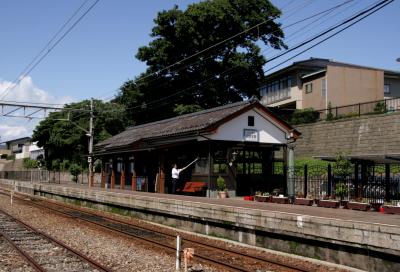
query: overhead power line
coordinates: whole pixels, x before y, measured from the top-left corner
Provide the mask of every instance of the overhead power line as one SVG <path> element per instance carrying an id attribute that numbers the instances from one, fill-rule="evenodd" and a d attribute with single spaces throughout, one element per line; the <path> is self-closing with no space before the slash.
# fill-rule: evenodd
<path id="1" fill-rule="evenodd" d="M 91 11 L 100 0 L 96 0 L 71 26 L 67 29 L 61 37 L 57 39 L 57 40 L 46 52 L 46 53 L 41 56 L 33 65 L 32 61 L 27 67 L 31 66 L 30 67 L 25 73 L 20 74 L 16 81 L 15 81 L 8 86 L 1 97 L 0 96 L 0 100 L 4 99 L 13 88 L 21 82 L 24 77 L 25 77 L 36 68 L 49 53 L 67 36 L 84 17 Z M 81 5 L 76 12 L 74 14 L 68 21 L 70 21 L 75 15 L 82 7 Z M 60 29 L 64 29 L 67 22 Z M 60 34 L 57 31 L 56 35 Z M 23 73 L 26 70 L 24 69 Z"/>
<path id="2" fill-rule="evenodd" d="M 336 25 L 321 33 L 317 37 L 313 37 L 301 43 L 303 46 L 309 43 L 309 40 L 314 40 L 318 38 L 323 36 L 329 32 L 342 26 L 346 23 L 343 22 L 349 23 L 354 20 L 362 16 L 363 17 L 353 22 L 349 25 L 337 32 L 324 39 L 311 47 L 303 51 L 296 55 L 297 56 L 318 45 L 333 37 L 366 18 L 373 14 L 395 0 L 383 0 L 369 8 L 363 10 L 359 12 L 355 15 L 348 19 Z M 204 80 L 189 87 L 183 89 L 177 92 L 167 96 L 150 102 L 145 104 L 146 108 L 153 104 L 158 104 L 158 106 L 150 108 L 157 108 L 160 104 L 160 103 L 187 91 L 195 87 L 203 84 L 209 81 L 214 80 L 224 74 L 234 69 L 234 66 L 224 71 L 217 75 L 212 76 Z M 126 110 L 130 110 L 142 108 L 144 106 L 142 105 L 126 108 Z M 279 57 L 287 54 L 292 51 L 289 50 L 282 53 Z M 296 46 L 297 49 L 301 46 Z M 272 61 L 271 59 L 266 62 Z M 277 59 L 278 57 L 273 58 Z M 291 59 L 286 60 L 285 62 Z"/>
<path id="3" fill-rule="evenodd" d="M 338 31 L 330 35 L 322 40 L 307 48 L 293 56 L 278 64 L 265 71 L 266 72 L 270 71 L 276 68 L 290 60 L 310 50 L 320 44 L 337 35 L 359 22 L 363 20 L 381 9 L 393 2 L 395 0 L 387 0 L 381 2 L 387 2 L 382 5 L 383 6 L 378 7 L 374 10 L 364 16 L 352 23 Z"/>

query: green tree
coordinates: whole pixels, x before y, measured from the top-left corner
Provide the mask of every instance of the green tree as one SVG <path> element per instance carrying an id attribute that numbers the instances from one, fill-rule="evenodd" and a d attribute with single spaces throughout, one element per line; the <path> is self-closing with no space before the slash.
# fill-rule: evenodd
<path id="1" fill-rule="evenodd" d="M 183 11 L 176 6 L 172 9 L 160 12 L 154 21 L 155 25 L 150 35 L 153 39 L 148 45 L 139 48 L 136 57 L 147 64 L 148 69 L 134 80 L 127 81 L 122 87 L 116 101 L 126 106 L 131 123 L 141 123 L 217 106 L 232 102 L 240 101 L 244 98 L 258 95 L 257 89 L 258 83 L 264 76 L 262 67 L 267 62 L 260 52 L 260 43 L 278 49 L 286 47 L 282 40 L 284 36 L 279 24 L 274 22 L 282 13 L 268 1 L 250 0 L 210 0 L 189 5 L 187 9 Z M 184 59 L 241 32 L 245 32 L 192 58 L 182 61 Z M 178 65 L 170 67 L 170 65 L 179 61 Z M 246 32 L 250 28 L 259 25 Z"/>
<path id="2" fill-rule="evenodd" d="M 74 163 L 70 165 L 69 169 L 70 173 L 72 176 L 72 180 L 75 182 L 79 181 L 78 180 L 78 175 L 82 172 L 82 168 L 78 164 Z"/>
<path id="3" fill-rule="evenodd" d="M 88 130 L 89 118 L 89 111 L 63 111 L 52 113 L 35 128 L 32 137 L 33 141 L 38 141 L 37 145 L 45 148 L 45 161 L 47 169 L 54 170 L 65 169 L 69 164 L 74 163 L 86 166 L 86 160 L 83 159 L 84 155 L 88 153 L 88 138 L 85 133 L 81 128 Z M 95 99 L 94 104 L 94 143 L 101 141 L 124 130 L 124 126 L 126 122 L 124 107 L 114 103 L 105 103 Z M 85 100 L 80 102 L 70 104 L 65 106 L 65 108 L 72 109 L 90 109 L 90 100 Z"/>

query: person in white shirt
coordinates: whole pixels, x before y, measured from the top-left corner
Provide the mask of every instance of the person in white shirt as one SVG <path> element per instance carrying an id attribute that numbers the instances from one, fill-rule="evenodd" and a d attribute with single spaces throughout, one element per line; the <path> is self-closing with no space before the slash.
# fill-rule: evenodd
<path id="1" fill-rule="evenodd" d="M 195 160 L 183 168 L 181 169 L 177 169 L 177 164 L 175 163 L 173 164 L 172 173 L 171 171 L 172 181 L 172 193 L 175 194 L 178 186 L 179 180 L 179 176 L 180 172 L 186 169 L 187 168 L 192 164 L 198 160 L 200 158 L 196 158 Z"/>
<path id="2" fill-rule="evenodd" d="M 172 193 L 175 194 L 178 186 L 179 180 L 179 176 L 180 172 L 187 168 L 186 167 L 181 169 L 177 169 L 177 164 L 173 164 L 172 173 L 171 172 L 172 178 Z"/>

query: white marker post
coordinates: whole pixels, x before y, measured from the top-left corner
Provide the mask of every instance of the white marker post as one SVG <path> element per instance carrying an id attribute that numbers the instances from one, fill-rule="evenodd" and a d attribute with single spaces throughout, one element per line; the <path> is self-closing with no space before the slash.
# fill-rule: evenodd
<path id="1" fill-rule="evenodd" d="M 13 189 L 10 193 L 10 202 L 12 206 L 13 203 L 13 196 L 14 192 Z"/>
<path id="2" fill-rule="evenodd" d="M 181 243 L 181 238 L 178 234 L 176 242 L 176 271 L 180 271 L 181 263 L 180 259 Z"/>

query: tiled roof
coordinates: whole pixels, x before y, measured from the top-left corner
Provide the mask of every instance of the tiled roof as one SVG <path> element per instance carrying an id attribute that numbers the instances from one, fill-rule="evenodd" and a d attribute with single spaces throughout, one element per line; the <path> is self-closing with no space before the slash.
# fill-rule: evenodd
<path id="1" fill-rule="evenodd" d="M 259 103 L 257 99 L 250 99 L 250 100 L 239 102 L 218 107 L 198 112 L 188 114 L 172 118 L 146 124 L 130 127 L 125 131 L 97 144 L 94 149 L 112 149 L 129 145 L 141 140 L 157 137 L 167 137 L 187 133 L 200 132 L 206 130 L 228 117 L 242 110 L 248 106 L 255 103 Z"/>

